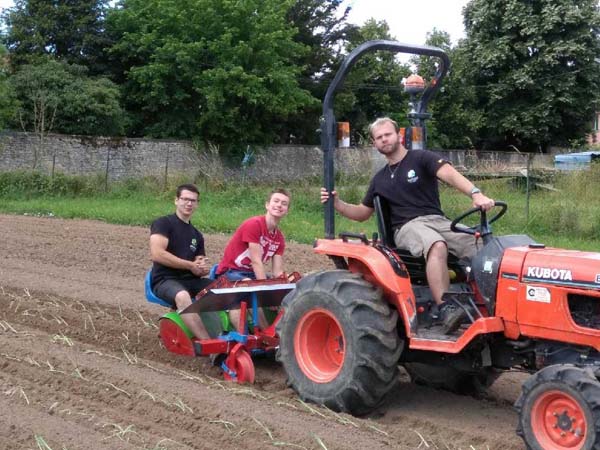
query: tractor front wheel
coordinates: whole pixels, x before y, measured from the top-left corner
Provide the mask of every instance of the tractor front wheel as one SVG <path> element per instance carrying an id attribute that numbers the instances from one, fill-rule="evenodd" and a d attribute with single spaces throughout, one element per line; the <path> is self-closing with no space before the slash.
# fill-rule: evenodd
<path id="1" fill-rule="evenodd" d="M 398 313 L 383 299 L 382 291 L 366 281 L 359 275 L 343 270 L 318 272 L 303 278 L 285 298 L 282 305 L 285 311 L 277 327 L 280 338 L 280 346 L 277 357 L 286 370 L 289 385 L 305 400 L 324 405 L 334 410 L 359 415 L 366 414 L 378 406 L 384 397 L 394 386 L 398 372 L 398 362 L 402 347 L 397 331 Z"/>
<path id="2" fill-rule="evenodd" d="M 583 450 L 600 448 L 600 384 L 593 374 L 584 369 L 569 365 L 553 365 L 540 370 L 523 384 L 522 393 L 515 405 L 519 413 L 519 421 L 517 431 L 530 450 Z"/>

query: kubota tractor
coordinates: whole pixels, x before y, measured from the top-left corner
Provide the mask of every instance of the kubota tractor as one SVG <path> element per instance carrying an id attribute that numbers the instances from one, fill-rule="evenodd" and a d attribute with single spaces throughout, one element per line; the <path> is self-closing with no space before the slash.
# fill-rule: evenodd
<path id="1" fill-rule="evenodd" d="M 312 274 L 302 278 L 282 302 L 285 312 L 277 327 L 280 343 L 278 357 L 286 370 L 289 384 L 302 399 L 325 405 L 335 410 L 360 415 L 374 410 L 395 385 L 400 365 L 404 366 L 414 381 L 460 391 L 486 388 L 502 370 L 514 368 L 530 371 L 532 375 L 524 385 L 516 406 L 519 413 L 518 433 L 531 450 L 600 449 L 600 254 L 548 248 L 523 235 L 493 237 L 490 224 L 506 212 L 507 205 L 499 201 L 489 215 L 473 208 L 453 221 L 454 231 L 472 234 L 480 243 L 479 251 L 469 262 L 449 258 L 450 271 L 456 275 L 445 298 L 464 308 L 469 319 L 457 331 L 447 334 L 431 317 L 432 299 L 425 276 L 425 261 L 394 247 L 383 200 L 378 199 L 375 204 L 379 231 L 370 239 L 361 234 L 342 233 L 335 239 L 332 199 L 325 206 L 325 239 L 316 240 L 314 251 L 332 259 L 337 269 Z M 412 126 L 406 133 L 406 142 L 410 152 L 424 148 L 428 103 L 438 89 L 449 67 L 447 55 L 440 49 L 423 46 L 410 46 L 390 41 L 370 41 L 356 48 L 345 60 L 329 88 L 324 101 L 321 137 L 325 163 L 325 188 L 333 191 L 333 155 L 337 129 L 333 111 L 333 97 L 348 71 L 361 55 L 377 50 L 426 55 L 438 59 L 437 72 L 419 97 L 413 92 L 412 110 L 409 114 Z M 457 224 L 468 216 L 480 214 L 478 225 L 466 228 Z"/>

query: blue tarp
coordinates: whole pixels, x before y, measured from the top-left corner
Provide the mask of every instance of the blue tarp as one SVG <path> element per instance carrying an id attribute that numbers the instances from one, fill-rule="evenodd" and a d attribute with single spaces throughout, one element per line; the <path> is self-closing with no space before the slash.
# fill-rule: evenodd
<path id="1" fill-rule="evenodd" d="M 581 152 L 565 154 L 559 154 L 554 157 L 555 168 L 562 170 L 577 170 L 586 169 L 590 167 L 591 162 L 600 158 L 600 152 L 590 151 L 584 151 L 586 152 Z"/>

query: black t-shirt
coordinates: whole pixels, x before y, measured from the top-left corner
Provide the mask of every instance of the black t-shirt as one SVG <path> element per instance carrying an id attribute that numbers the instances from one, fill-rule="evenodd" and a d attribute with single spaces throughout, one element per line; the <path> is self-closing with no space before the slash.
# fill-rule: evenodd
<path id="1" fill-rule="evenodd" d="M 186 223 L 178 218 L 176 214 L 172 214 L 158 218 L 151 224 L 151 234 L 159 234 L 168 238 L 167 251 L 182 259 L 193 261 L 196 256 L 205 254 L 204 239 L 201 233 L 190 223 Z M 164 279 L 170 279 L 195 278 L 194 274 L 187 270 L 168 267 L 154 261 L 152 271 L 152 286 Z"/>
<path id="2" fill-rule="evenodd" d="M 375 174 L 371 181 L 369 188 L 361 203 L 366 206 L 374 208 L 374 196 L 378 195 L 386 200 L 389 205 L 391 218 L 391 225 L 395 228 L 400 226 L 417 217 L 427 215 L 443 215 L 439 198 L 438 181 L 436 174 L 440 167 L 449 162 L 436 153 L 426 150 L 409 150 L 405 157 L 398 163 L 391 166 L 387 165 Z"/>

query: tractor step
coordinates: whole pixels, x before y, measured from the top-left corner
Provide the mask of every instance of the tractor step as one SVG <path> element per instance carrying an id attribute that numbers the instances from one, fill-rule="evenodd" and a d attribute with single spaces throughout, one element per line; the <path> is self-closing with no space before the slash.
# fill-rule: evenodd
<path id="1" fill-rule="evenodd" d="M 449 341 L 456 342 L 462 333 L 460 329 L 457 331 L 449 334 L 445 333 L 444 325 L 440 323 L 440 324 L 433 325 L 426 328 L 421 326 L 414 337 L 419 337 L 417 338 L 423 339 L 443 341 Z"/>

